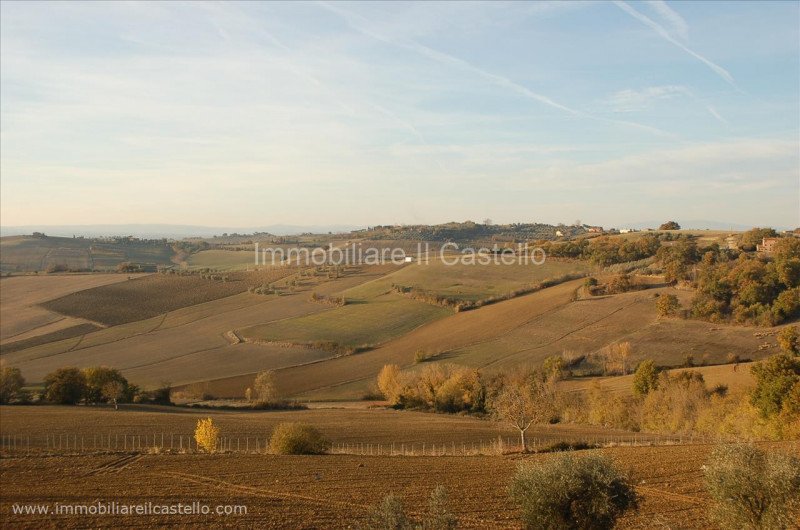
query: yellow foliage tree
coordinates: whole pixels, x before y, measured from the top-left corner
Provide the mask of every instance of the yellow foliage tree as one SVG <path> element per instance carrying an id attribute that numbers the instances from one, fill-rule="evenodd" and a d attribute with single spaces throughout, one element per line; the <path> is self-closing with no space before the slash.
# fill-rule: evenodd
<path id="1" fill-rule="evenodd" d="M 384 366 L 379 374 L 377 381 L 377 385 L 379 390 L 387 400 L 393 404 L 398 404 L 402 393 L 402 387 L 400 366 L 392 364 Z"/>
<path id="2" fill-rule="evenodd" d="M 209 453 L 213 453 L 216 452 L 218 445 L 220 430 L 213 422 L 213 421 L 210 417 L 208 418 L 198 420 L 195 431 L 195 439 L 198 447 Z"/>

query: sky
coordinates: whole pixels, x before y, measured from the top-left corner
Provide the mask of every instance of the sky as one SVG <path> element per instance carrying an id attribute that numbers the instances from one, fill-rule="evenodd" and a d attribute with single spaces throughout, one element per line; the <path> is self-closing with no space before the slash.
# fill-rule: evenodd
<path id="1" fill-rule="evenodd" d="M 582 222 L 612 226 L 673 218 L 788 227 L 800 226 L 800 2 L 591 2 L 477 3 L 335 2 L 285 3 L 69 3 L 1 2 L 0 15 L 0 225 L 24 225 L 157 223 L 223 226 L 434 223 L 492 218 L 495 222 Z"/>

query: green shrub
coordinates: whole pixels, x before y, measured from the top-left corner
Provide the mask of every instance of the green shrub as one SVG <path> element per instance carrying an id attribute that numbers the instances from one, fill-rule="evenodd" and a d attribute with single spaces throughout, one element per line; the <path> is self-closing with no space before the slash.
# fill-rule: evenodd
<path id="1" fill-rule="evenodd" d="M 414 529 L 414 524 L 406 514 L 401 498 L 393 494 L 390 494 L 385 496 L 379 504 L 370 510 L 364 528 L 366 530 L 399 530 Z"/>
<path id="2" fill-rule="evenodd" d="M 766 452 L 750 445 L 724 445 L 714 450 L 705 469 L 705 474 L 707 489 L 714 502 L 712 517 L 722 528 L 769 529 L 782 529 L 795 528 L 800 514 L 800 459 L 778 452 Z"/>
<path id="3" fill-rule="evenodd" d="M 62 404 L 76 404 L 85 396 L 87 385 L 86 378 L 83 372 L 77 368 L 71 367 L 61 368 L 47 375 L 44 382 L 46 400 L 53 403 Z"/>
<path id="4" fill-rule="evenodd" d="M 456 528 L 458 519 L 449 511 L 449 496 L 445 486 L 439 485 L 432 492 L 428 501 L 427 510 L 418 522 L 406 513 L 401 497 L 391 493 L 385 496 L 378 505 L 370 509 L 363 529 L 374 530 L 451 530 Z"/>
<path id="5" fill-rule="evenodd" d="M 624 511 L 637 507 L 637 497 L 633 486 L 628 478 L 617 470 L 608 458 L 598 455 L 578 457 L 571 454 L 565 454 L 547 461 L 520 465 L 512 480 L 511 495 L 522 509 L 524 522 L 528 528 L 545 529 L 612 529 L 616 520 Z"/>
<path id="6" fill-rule="evenodd" d="M 270 448 L 272 452 L 276 454 L 293 455 L 300 455 L 323 454 L 327 452 L 331 445 L 330 441 L 326 438 L 315 428 L 309 425 L 300 423 L 286 422 L 278 425 L 273 432 L 270 441 Z"/>

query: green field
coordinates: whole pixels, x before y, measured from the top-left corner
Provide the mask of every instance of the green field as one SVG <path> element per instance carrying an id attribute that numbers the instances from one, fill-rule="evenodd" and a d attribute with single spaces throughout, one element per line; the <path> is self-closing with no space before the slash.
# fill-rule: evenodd
<path id="1" fill-rule="evenodd" d="M 102 271 L 115 270 L 120 263 L 127 262 L 152 265 L 172 265 L 173 250 L 168 243 L 151 241 L 132 241 L 108 242 L 82 238 L 14 236 L 0 238 L 0 271 L 5 272 L 22 272 L 43 271 L 57 267 L 73 270 L 89 271 L 94 270 Z"/>
<path id="2" fill-rule="evenodd" d="M 205 250 L 191 255 L 187 260 L 187 266 L 191 269 L 209 268 L 217 270 L 242 270 L 254 267 L 254 251 L 212 250 Z"/>
<path id="3" fill-rule="evenodd" d="M 240 335 L 249 339 L 298 343 L 311 343 L 317 341 L 331 341 L 343 346 L 377 345 L 404 334 L 423 324 L 453 314 L 450 310 L 411 300 L 395 294 L 385 294 L 373 298 L 353 300 L 345 306 L 315 314 L 251 327 L 239 330 Z"/>
<path id="4" fill-rule="evenodd" d="M 541 265 L 527 263 L 476 265 L 463 264 L 449 265 L 438 259 L 431 258 L 430 263 L 411 264 L 394 273 L 345 293 L 346 297 L 356 297 L 373 296 L 390 291 L 393 284 L 414 288 L 453 299 L 474 301 L 505 294 L 523 288 L 534 285 L 545 280 L 556 278 L 569 274 L 589 272 L 593 268 L 585 261 L 557 261 L 551 258 Z M 456 256 L 450 256 L 446 259 L 452 259 Z"/>

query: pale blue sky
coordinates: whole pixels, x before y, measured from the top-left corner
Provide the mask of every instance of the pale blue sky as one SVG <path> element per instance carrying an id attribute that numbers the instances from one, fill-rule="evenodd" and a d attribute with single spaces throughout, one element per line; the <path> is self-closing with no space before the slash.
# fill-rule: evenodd
<path id="1" fill-rule="evenodd" d="M 571 222 L 576 219 L 608 225 L 671 218 L 789 226 L 800 225 L 800 10 L 798 2 L 366 3 L 1 3 L 2 124 L 0 218 L 2 225 L 148 223 L 249 226 L 276 224 L 389 224 L 492 218 L 497 222 Z"/>

